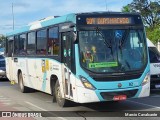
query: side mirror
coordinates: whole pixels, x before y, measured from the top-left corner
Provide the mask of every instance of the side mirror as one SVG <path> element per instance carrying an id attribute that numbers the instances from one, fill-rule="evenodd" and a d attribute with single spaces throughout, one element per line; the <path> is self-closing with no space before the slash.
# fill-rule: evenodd
<path id="1" fill-rule="evenodd" d="M 73 43 L 77 42 L 77 32 L 71 32 L 71 33 L 73 37 Z"/>

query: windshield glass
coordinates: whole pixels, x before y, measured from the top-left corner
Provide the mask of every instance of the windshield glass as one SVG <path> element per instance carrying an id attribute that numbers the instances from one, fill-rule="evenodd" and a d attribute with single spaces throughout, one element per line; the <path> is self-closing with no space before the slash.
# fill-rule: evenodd
<path id="1" fill-rule="evenodd" d="M 91 71 L 103 73 L 103 72 L 107 73 L 112 72 L 110 73 L 118 72 L 122 72 L 140 70 L 146 65 L 147 59 L 146 43 L 144 38 L 144 34 L 143 30 L 130 30 L 126 29 L 122 30 L 118 29 L 119 30 L 104 30 L 96 29 L 98 30 L 90 31 L 79 31 L 79 39 L 80 53 L 80 57 L 81 65 L 85 68 Z"/>

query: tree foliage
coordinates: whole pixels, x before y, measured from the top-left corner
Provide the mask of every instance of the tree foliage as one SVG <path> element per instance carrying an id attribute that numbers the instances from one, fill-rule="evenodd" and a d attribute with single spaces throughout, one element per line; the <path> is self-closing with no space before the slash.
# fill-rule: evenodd
<path id="1" fill-rule="evenodd" d="M 6 37 L 4 35 L 0 35 L 0 48 L 1 48 L 5 47 L 5 43 Z"/>
<path id="2" fill-rule="evenodd" d="M 123 7 L 122 10 L 124 12 L 136 12 L 140 13 L 143 19 L 144 25 L 145 23 L 147 33 L 147 37 L 154 41 L 155 42 L 157 42 L 160 38 L 159 33 L 160 35 L 160 29 L 159 31 L 160 27 L 160 1 L 158 0 L 150 1 L 152 0 L 133 0 L 131 3 Z"/>
<path id="3" fill-rule="evenodd" d="M 155 27 L 157 28 L 151 29 L 148 27 L 146 27 L 146 32 L 147 36 L 151 41 L 152 39 L 152 42 L 156 44 L 159 40 L 160 42 L 160 27 L 159 26 Z"/>

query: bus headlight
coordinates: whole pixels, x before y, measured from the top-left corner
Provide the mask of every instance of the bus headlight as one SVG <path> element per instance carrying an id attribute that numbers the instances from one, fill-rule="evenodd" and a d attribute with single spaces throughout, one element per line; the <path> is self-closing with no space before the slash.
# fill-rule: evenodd
<path id="1" fill-rule="evenodd" d="M 143 86 L 149 82 L 150 80 L 150 74 L 148 73 L 142 83 L 142 87 Z"/>
<path id="2" fill-rule="evenodd" d="M 95 90 L 96 89 L 85 77 L 81 76 L 79 76 L 80 79 L 84 87 L 88 89 Z"/>

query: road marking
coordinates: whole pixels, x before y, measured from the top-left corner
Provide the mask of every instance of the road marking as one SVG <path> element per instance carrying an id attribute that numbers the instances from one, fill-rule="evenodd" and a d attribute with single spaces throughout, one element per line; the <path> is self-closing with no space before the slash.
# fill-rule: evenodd
<path id="1" fill-rule="evenodd" d="M 26 103 L 32 106 L 33 106 L 43 111 L 48 111 L 48 110 L 42 108 L 31 103 L 31 102 L 25 101 L 25 103 Z M 55 114 L 55 113 L 51 113 L 52 114 L 56 117 L 62 120 L 68 120 L 62 117 L 59 117 L 58 115 Z M 49 112 L 50 113 L 50 112 Z"/>
<path id="2" fill-rule="evenodd" d="M 3 100 L 8 98 L 5 98 L 1 97 L 0 100 Z"/>
<path id="3" fill-rule="evenodd" d="M 160 107 L 156 106 L 143 103 L 133 101 L 129 100 L 127 100 L 127 101 L 138 104 L 151 107 L 155 108 L 160 109 Z"/>
<path id="4" fill-rule="evenodd" d="M 6 105 L 10 105 L 12 103 L 2 103 Z"/>
<path id="5" fill-rule="evenodd" d="M 52 103 L 52 101 L 44 101 L 48 103 Z"/>
<path id="6" fill-rule="evenodd" d="M 4 100 L 0 100 L 2 102 L 10 101 L 12 100 L 6 99 L 2 99 Z"/>
<path id="7" fill-rule="evenodd" d="M 152 95 L 154 96 L 149 96 L 152 97 L 160 97 L 160 95 Z"/>
<path id="8" fill-rule="evenodd" d="M 33 104 L 27 101 L 24 102 L 26 103 L 39 109 L 43 111 L 48 111 L 44 109 Z"/>

